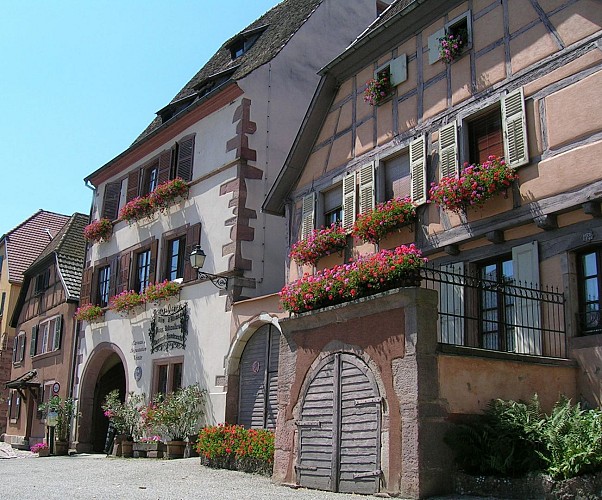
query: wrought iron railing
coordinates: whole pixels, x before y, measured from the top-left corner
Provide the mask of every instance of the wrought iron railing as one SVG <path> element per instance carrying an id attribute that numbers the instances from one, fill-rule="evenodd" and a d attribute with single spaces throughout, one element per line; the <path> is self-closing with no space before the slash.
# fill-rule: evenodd
<path id="1" fill-rule="evenodd" d="M 588 335 L 596 335 L 602 333 L 602 323 L 601 312 L 598 308 L 598 304 L 594 305 L 590 304 L 590 310 L 578 314 L 579 334 L 583 336 Z"/>
<path id="2" fill-rule="evenodd" d="M 565 325 L 564 295 L 556 289 L 520 283 L 512 280 L 496 281 L 484 279 L 465 273 L 459 273 L 428 266 L 422 269 L 422 287 L 437 290 L 439 294 L 438 339 L 440 343 L 527 355 L 560 358 L 567 358 L 567 341 Z"/>

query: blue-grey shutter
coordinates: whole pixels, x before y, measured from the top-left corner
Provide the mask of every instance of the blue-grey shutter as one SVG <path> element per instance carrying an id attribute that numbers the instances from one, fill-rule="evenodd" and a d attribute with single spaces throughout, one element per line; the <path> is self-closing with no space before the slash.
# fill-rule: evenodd
<path id="1" fill-rule="evenodd" d="M 37 342 L 39 327 L 39 325 L 36 325 L 32 327 L 32 333 L 30 345 L 30 356 L 32 357 L 36 355 L 37 347 Z"/>

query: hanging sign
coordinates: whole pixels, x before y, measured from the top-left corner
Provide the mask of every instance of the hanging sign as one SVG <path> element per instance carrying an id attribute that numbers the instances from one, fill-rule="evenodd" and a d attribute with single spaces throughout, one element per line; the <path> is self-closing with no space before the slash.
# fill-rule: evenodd
<path id="1" fill-rule="evenodd" d="M 186 338 L 187 334 L 188 316 L 187 306 L 185 302 L 184 304 L 177 306 L 171 306 L 161 309 L 154 310 L 149 333 L 151 344 L 151 353 L 159 351 L 168 351 L 172 349 L 185 349 Z"/>

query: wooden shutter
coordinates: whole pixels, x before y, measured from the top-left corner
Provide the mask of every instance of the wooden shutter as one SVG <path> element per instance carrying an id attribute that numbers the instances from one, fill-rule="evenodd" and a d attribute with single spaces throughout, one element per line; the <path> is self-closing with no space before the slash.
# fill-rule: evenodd
<path id="1" fill-rule="evenodd" d="M 135 170 L 129 173 L 128 178 L 127 193 L 126 198 L 126 202 L 130 201 L 139 195 L 140 171 L 139 169 L 135 169 Z"/>
<path id="2" fill-rule="evenodd" d="M 118 281 L 116 287 L 116 294 L 119 294 L 125 291 L 129 290 L 130 270 L 130 266 L 131 254 L 128 252 L 119 257 Z"/>
<path id="3" fill-rule="evenodd" d="M 112 221 L 118 219 L 118 213 L 121 188 L 121 181 L 117 182 L 113 182 L 107 183 L 105 187 L 101 217 L 106 218 Z"/>
<path id="4" fill-rule="evenodd" d="M 515 294 L 514 314 L 515 334 L 515 351 L 519 353 L 542 355 L 541 317 L 540 303 L 537 296 L 520 292 Z M 518 286 L 529 288 L 539 288 L 539 267 L 538 244 L 536 240 L 532 242 L 512 248 L 512 258 L 514 277 Z"/>
<path id="5" fill-rule="evenodd" d="M 194 146 L 195 135 L 191 135 L 186 137 L 185 137 L 179 142 L 178 147 L 176 171 L 176 175 L 186 181 L 192 181 Z"/>
<path id="6" fill-rule="evenodd" d="M 32 333 L 30 345 L 30 356 L 32 357 L 36 355 L 37 347 L 37 342 L 39 327 L 39 325 L 34 325 L 32 328 Z"/>
<path id="7" fill-rule="evenodd" d="M 24 334 L 20 335 L 18 336 L 20 336 L 22 341 L 20 345 L 19 361 L 23 361 L 25 355 L 26 341 L 26 335 Z"/>
<path id="8" fill-rule="evenodd" d="M 457 135 L 457 126 L 455 120 L 454 122 L 439 129 L 439 151 L 440 173 L 440 177 L 454 177 L 458 172 L 458 158 Z"/>
<path id="9" fill-rule="evenodd" d="M 158 184 L 162 184 L 170 179 L 171 165 L 171 159 L 172 153 L 171 149 L 163 151 L 160 155 L 159 160 L 158 180 Z"/>
<path id="10" fill-rule="evenodd" d="M 528 152 L 526 118 L 523 89 L 520 88 L 515 91 L 508 94 L 501 100 L 502 118 L 502 122 L 504 142 L 505 159 L 509 166 L 516 167 L 529 163 Z"/>
<path id="11" fill-rule="evenodd" d="M 110 262 L 109 281 L 109 299 L 116 295 L 116 290 L 119 279 L 118 268 L 119 270 L 119 256 L 114 256 Z"/>
<path id="12" fill-rule="evenodd" d="M 60 349 L 62 341 L 62 329 L 63 323 L 62 319 L 63 319 L 62 315 L 61 315 L 56 318 L 54 335 L 53 348 L 54 351 Z"/>
<path id="13" fill-rule="evenodd" d="M 14 364 L 17 360 L 18 341 L 18 335 L 15 335 L 13 342 L 13 362 Z"/>
<path id="14" fill-rule="evenodd" d="M 190 255 L 196 245 L 200 244 L 201 224 L 197 223 L 189 227 L 186 234 L 186 238 L 184 256 L 184 282 L 195 280 L 198 275 L 196 269 L 191 266 L 190 261 Z"/>
<path id="15" fill-rule="evenodd" d="M 422 204 L 426 202 L 426 150 L 425 137 L 421 135 L 421 137 L 411 142 L 409 147 L 410 153 L 411 194 L 412 201 L 416 204 Z"/>
<path id="16" fill-rule="evenodd" d="M 93 267 L 85 268 L 82 274 L 82 278 L 80 294 L 80 300 L 79 305 L 83 306 L 87 305 L 91 303 L 91 295 L 92 291 L 91 288 L 92 280 L 94 269 Z"/>
<path id="17" fill-rule="evenodd" d="M 352 230 L 356 215 L 356 175 L 354 173 L 344 177 L 343 182 L 343 228 L 348 231 Z"/>
<path id="18" fill-rule="evenodd" d="M 0 305 L 0 317 L 3 316 L 4 312 L 5 302 L 6 296 L 6 292 L 2 292 L 1 300 Z"/>
<path id="19" fill-rule="evenodd" d="M 301 231 L 300 238 L 301 240 L 307 238 L 315 226 L 315 205 L 316 197 L 315 192 L 313 192 L 303 198 L 302 203 Z"/>
<path id="20" fill-rule="evenodd" d="M 149 272 L 148 283 L 155 283 L 156 281 L 157 260 L 158 250 L 158 240 L 154 239 L 151 243 L 150 250 L 150 261 Z"/>
<path id="21" fill-rule="evenodd" d="M 374 209 L 375 201 L 374 162 L 364 166 L 359 169 L 359 213 L 366 213 Z"/>
<path id="22" fill-rule="evenodd" d="M 20 415 L 21 399 L 21 397 L 18 391 L 14 391 L 14 395 L 16 396 L 15 401 L 15 410 L 13 416 L 14 419 L 18 420 Z"/>

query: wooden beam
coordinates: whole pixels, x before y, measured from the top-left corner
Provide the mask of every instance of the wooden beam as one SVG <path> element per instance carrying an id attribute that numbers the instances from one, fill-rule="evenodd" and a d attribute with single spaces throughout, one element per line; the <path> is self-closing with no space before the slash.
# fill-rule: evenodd
<path id="1" fill-rule="evenodd" d="M 592 216 L 597 218 L 602 217 L 602 212 L 599 201 L 589 201 L 582 204 L 582 207 L 584 211 L 584 213 Z"/>
<path id="2" fill-rule="evenodd" d="M 456 244 L 448 244 L 450 245 L 445 245 L 444 250 L 446 253 L 450 255 L 455 256 L 459 255 L 460 251 L 459 246 Z"/>
<path id="3" fill-rule="evenodd" d="M 552 230 L 558 228 L 557 220 L 557 216 L 553 214 L 544 214 L 546 215 L 541 215 L 534 217 L 534 221 L 538 228 L 545 230 Z"/>
<path id="4" fill-rule="evenodd" d="M 495 244 L 499 244 L 505 242 L 504 233 L 502 230 L 492 230 L 494 231 L 487 232 L 485 236 L 487 240 Z"/>

